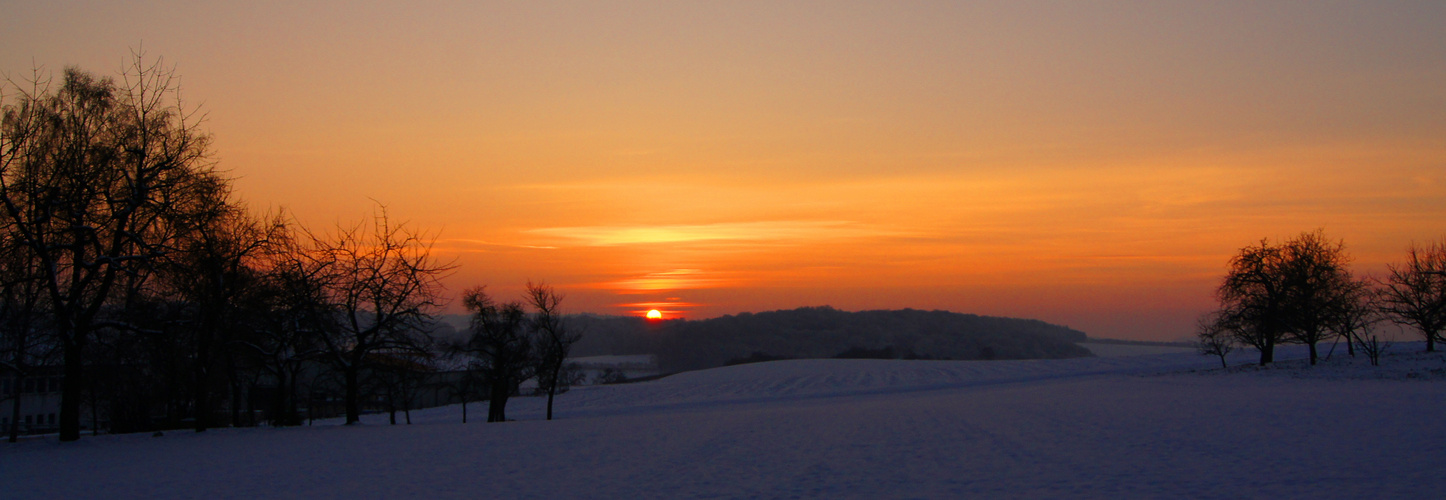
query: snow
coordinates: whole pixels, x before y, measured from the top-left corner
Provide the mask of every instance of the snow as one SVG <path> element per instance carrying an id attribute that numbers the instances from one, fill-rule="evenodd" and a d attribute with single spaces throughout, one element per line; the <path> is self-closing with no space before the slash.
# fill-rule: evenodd
<path id="1" fill-rule="evenodd" d="M 40 439 L 0 447 L 0 480 L 6 498 L 343 498 L 517 498 L 954 498 L 958 497 L 1129 498 L 1419 498 L 1442 497 L 1446 479 L 1437 467 L 1445 455 L 1446 357 L 1412 353 L 1418 346 L 1397 346 L 1379 369 L 1339 355 L 1317 368 L 1305 367 L 1301 348 L 1285 349 L 1276 368 L 1251 368 L 1252 351 L 1232 356 L 1232 369 L 1220 371 L 1217 359 L 1188 353 L 1035 361 L 790 360 L 686 373 L 648 382 L 574 389 L 557 399 L 559 420 L 542 422 L 540 398 L 515 398 L 508 409 L 515 422 L 461 424 L 458 406 L 413 412 L 414 425 L 384 426 L 385 415 L 368 415 L 361 426 L 238 429 L 97 437 L 66 444 Z M 484 402 L 469 407 L 472 418 L 485 415 Z"/>

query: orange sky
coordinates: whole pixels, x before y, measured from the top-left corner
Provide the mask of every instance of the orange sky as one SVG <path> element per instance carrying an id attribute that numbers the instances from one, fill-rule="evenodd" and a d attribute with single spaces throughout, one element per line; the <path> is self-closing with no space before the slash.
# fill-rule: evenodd
<path id="1" fill-rule="evenodd" d="M 254 2 L 220 7 L 206 3 L 12 2 L 0 4 L 0 72 L 23 79 L 33 64 L 112 72 L 136 45 L 178 67 L 187 97 L 207 111 L 220 165 L 235 176 L 238 193 L 257 208 L 284 206 L 312 228 L 359 220 L 380 200 L 394 215 L 438 235 L 437 250 L 462 265 L 447 282 L 455 291 L 478 283 L 507 296 L 529 279 L 548 281 L 569 294 L 566 305 L 577 312 L 633 313 L 652 308 L 691 317 L 826 304 L 845 309 L 909 307 L 1040 318 L 1105 337 L 1175 339 L 1190 335 L 1233 251 L 1264 237 L 1287 237 L 1320 227 L 1346 242 L 1363 274 L 1401 256 L 1407 244 L 1446 236 L 1446 2 L 1183 3 L 1139 2 L 439 2 L 407 7 L 388 2 Z"/>

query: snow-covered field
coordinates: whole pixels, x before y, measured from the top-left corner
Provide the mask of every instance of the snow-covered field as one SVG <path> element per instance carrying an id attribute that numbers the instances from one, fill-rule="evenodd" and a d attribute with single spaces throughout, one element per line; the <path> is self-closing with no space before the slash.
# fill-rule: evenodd
<path id="1" fill-rule="evenodd" d="M 1248 366 L 1253 353 L 1240 353 L 1226 372 L 1215 359 L 1187 353 L 1044 361 L 797 360 L 745 365 L 683 374 L 645 383 L 578 388 L 558 398 L 559 421 L 541 421 L 539 398 L 517 398 L 508 408 L 515 422 L 461 424 L 459 406 L 414 412 L 414 425 L 384 426 L 385 416 L 368 416 L 363 426 L 322 425 L 287 429 L 222 429 L 199 434 L 101 436 L 63 445 L 47 439 L 0 446 L 0 498 L 793 498 L 1440 498 L 1446 495 L 1446 357 L 1413 353 L 1415 345 L 1398 347 L 1380 370 L 1338 355 L 1325 366 L 1307 368 L 1295 360 L 1264 371 Z M 473 419 L 486 415 L 481 403 L 469 406 Z M 1288 348 L 1280 358 L 1299 359 L 1304 352 Z"/>

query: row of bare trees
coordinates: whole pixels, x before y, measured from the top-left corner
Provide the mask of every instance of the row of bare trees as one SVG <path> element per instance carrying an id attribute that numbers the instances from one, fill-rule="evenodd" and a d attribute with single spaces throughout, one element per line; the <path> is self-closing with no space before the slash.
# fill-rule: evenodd
<path id="1" fill-rule="evenodd" d="M 192 422 L 198 432 L 217 425 L 228 410 L 230 424 L 240 423 L 261 378 L 274 385 L 271 420 L 278 424 L 299 424 L 301 399 L 323 382 L 338 387 L 348 424 L 359 421 L 364 399 L 383 392 L 390 401 L 407 397 L 406 373 L 435 370 L 435 359 L 447 352 L 430 334 L 443 301 L 442 279 L 455 267 L 432 256 L 430 238 L 390 219 L 382 206 L 366 222 L 317 235 L 281 214 L 255 215 L 233 197 L 228 179 L 215 169 L 209 137 L 198 128 L 199 117 L 183 103 L 173 70 L 138 55 L 116 80 L 68 67 L 57 87 L 38 74 L 28 85 L 0 85 L 0 375 L 13 378 L 11 429 L 12 442 L 20 426 L 21 386 L 28 375 L 60 372 L 59 439 L 78 440 L 85 406 L 95 430 L 103 414 L 113 431 L 145 430 L 159 414 L 167 428 Z M 494 304 L 479 289 L 466 297 L 474 319 L 469 343 L 451 346 L 451 353 L 470 353 L 470 367 L 492 385 L 497 415 L 522 378 L 540 376 L 550 397 L 575 334 L 567 330 L 558 312 L 562 296 L 546 285 L 530 285 L 526 301 L 537 311 L 527 314 L 518 303 Z M 487 339 L 520 332 L 528 346 L 517 353 L 487 347 Z"/>
<path id="2" fill-rule="evenodd" d="M 1352 357 L 1359 347 L 1377 364 L 1384 343 L 1373 327 L 1381 322 L 1391 321 L 1417 331 L 1425 342 L 1425 351 L 1432 351 L 1446 329 L 1446 240 L 1426 245 L 1411 244 L 1405 262 L 1388 265 L 1386 276 L 1375 279 L 1355 276 L 1348 268 L 1350 261 L 1343 242 L 1329 240 L 1320 229 L 1277 244 L 1267 240 L 1241 249 L 1229 262 L 1229 270 L 1217 292 L 1221 307 L 1201 319 L 1197 335 L 1203 353 L 1219 356 L 1224 366 L 1226 355 L 1238 344 L 1257 349 L 1262 366 L 1274 361 L 1274 347 L 1286 342 L 1308 345 L 1310 364 L 1318 363 L 1317 344 L 1334 339 L 1343 339 Z"/>

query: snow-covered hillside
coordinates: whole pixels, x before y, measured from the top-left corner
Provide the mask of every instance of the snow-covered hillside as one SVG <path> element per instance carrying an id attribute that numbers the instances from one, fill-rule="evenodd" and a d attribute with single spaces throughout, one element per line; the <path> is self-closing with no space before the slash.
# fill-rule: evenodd
<path id="1" fill-rule="evenodd" d="M 1238 367 L 1223 372 L 1214 358 L 1181 353 L 1126 357 L 1028 361 L 797 360 L 754 364 L 687 373 L 644 383 L 578 388 L 558 398 L 559 421 L 541 421 L 538 398 L 517 398 L 508 410 L 517 422 L 461 424 L 459 406 L 415 412 L 414 425 L 388 426 L 379 415 L 356 427 L 329 425 L 286 429 L 221 429 L 204 433 L 104 436 L 63 445 L 47 439 L 0 446 L 0 480 L 5 498 L 401 498 L 790 498 L 946 498 L 973 497 L 1096 498 L 1434 498 L 1446 493 L 1446 477 L 1438 467 L 1446 453 L 1446 362 L 1441 355 L 1399 354 L 1377 369 L 1337 357 L 1326 366 L 1308 368 L 1293 360 L 1266 371 L 1248 367 L 1252 352 L 1233 358 Z M 482 404 L 472 404 L 471 417 L 486 415 Z M 1302 351 L 1291 349 L 1280 358 L 1299 359 Z"/>

